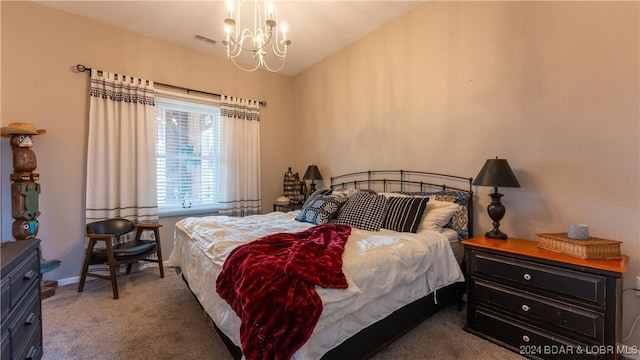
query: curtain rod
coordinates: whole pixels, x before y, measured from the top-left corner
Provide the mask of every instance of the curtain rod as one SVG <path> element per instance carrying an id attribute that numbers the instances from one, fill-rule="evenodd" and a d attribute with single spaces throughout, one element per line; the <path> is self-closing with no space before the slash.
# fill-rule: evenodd
<path id="1" fill-rule="evenodd" d="M 189 92 L 195 92 L 203 94 L 221 97 L 223 95 L 214 93 L 197 90 L 183 87 L 159 82 L 153 82 L 156 84 L 163 86 L 171 87 L 177 89 L 183 90 Z M 91 72 L 92 69 L 83 65 L 79 64 L 75 66 L 78 72 Z M 258 101 L 259 105 L 264 107 L 268 106 L 266 101 Z"/>

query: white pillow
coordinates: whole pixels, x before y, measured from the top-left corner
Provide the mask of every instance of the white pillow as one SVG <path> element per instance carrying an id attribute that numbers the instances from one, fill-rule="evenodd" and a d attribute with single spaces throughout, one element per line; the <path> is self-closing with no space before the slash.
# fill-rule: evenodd
<path id="1" fill-rule="evenodd" d="M 417 231 L 426 230 L 426 229 L 441 232 L 443 228 L 457 212 L 461 205 L 452 202 L 435 200 L 431 197 L 428 202 L 421 222 Z"/>
<path id="2" fill-rule="evenodd" d="M 377 194 L 384 195 L 388 200 L 388 198 L 393 197 L 411 197 L 410 195 L 402 194 L 403 193 L 387 192 L 381 192 Z"/>
<path id="3" fill-rule="evenodd" d="M 359 192 L 359 190 L 354 188 L 349 188 L 347 189 L 333 190 L 332 193 L 332 195 L 342 195 L 348 197 L 352 196 L 354 194 Z"/>

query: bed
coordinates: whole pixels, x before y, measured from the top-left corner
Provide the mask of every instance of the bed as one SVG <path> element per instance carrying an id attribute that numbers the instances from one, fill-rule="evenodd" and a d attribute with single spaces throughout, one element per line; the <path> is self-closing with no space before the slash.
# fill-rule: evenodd
<path id="1" fill-rule="evenodd" d="M 308 339 L 293 354 L 292 359 L 361 359 L 368 358 L 443 307 L 460 300 L 464 289 L 464 277 L 460 265 L 463 260 L 460 240 L 470 238 L 472 226 L 472 201 L 471 178 L 419 171 L 379 170 L 353 173 L 332 177 L 329 188 L 318 192 L 299 210 L 286 213 L 280 212 L 236 218 L 221 216 L 187 218 L 176 224 L 174 247 L 169 259 L 170 265 L 179 268 L 187 285 L 211 319 L 214 326 L 235 359 L 242 358 L 240 334 L 241 320 L 228 303 L 216 291 L 216 280 L 223 270 L 227 257 L 242 246 L 272 234 L 305 232 L 322 227 L 325 222 L 351 228 L 342 253 L 342 270 L 348 285 L 345 289 L 315 288 L 322 301 L 322 311 Z M 370 228 L 367 219 L 380 218 L 379 211 L 362 212 L 362 199 L 375 199 L 378 205 L 383 200 L 386 213 L 378 229 Z M 397 216 L 402 222 L 394 221 L 391 211 L 393 204 L 411 204 L 414 211 L 418 202 L 427 204 L 416 214 Z M 339 211 L 314 212 L 325 199 L 340 200 Z M 407 216 L 413 217 L 414 222 L 406 221 Z"/>

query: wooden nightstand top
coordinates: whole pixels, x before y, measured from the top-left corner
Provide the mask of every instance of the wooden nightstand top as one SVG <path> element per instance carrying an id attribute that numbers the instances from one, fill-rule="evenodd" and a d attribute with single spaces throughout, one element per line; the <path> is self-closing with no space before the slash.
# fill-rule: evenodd
<path id="1" fill-rule="evenodd" d="M 462 244 L 481 248 L 490 249 L 515 254 L 565 263 L 621 273 L 626 273 L 629 260 L 628 256 L 624 255 L 619 259 L 589 259 L 587 260 L 540 248 L 537 247 L 537 242 L 535 241 L 512 238 L 505 240 L 494 240 L 483 236 L 479 236 L 466 240 L 462 241 Z"/>
<path id="2" fill-rule="evenodd" d="M 300 210 L 302 208 L 303 204 L 282 204 L 274 203 L 273 206 L 273 212 L 278 211 L 287 212 L 296 210 Z"/>

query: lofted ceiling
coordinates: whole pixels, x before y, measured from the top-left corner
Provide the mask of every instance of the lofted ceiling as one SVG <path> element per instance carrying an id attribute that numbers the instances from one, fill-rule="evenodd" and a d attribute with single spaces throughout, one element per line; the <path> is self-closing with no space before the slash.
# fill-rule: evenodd
<path id="1" fill-rule="evenodd" d="M 277 11 L 280 22 L 286 22 L 288 29 L 287 36 L 292 42 L 285 67 L 280 73 L 292 76 L 302 71 L 423 2 L 419 1 L 339 1 L 313 0 L 282 1 L 274 0 L 273 3 Z M 226 1 L 170 1 L 154 0 L 132 1 L 88 1 L 34 1 L 40 4 L 85 17 L 114 26 L 168 41 L 176 44 L 221 56 L 226 56 L 225 48 L 221 41 L 225 35 L 223 22 L 228 13 Z M 216 41 L 214 42 L 197 39 L 196 35 Z"/>

